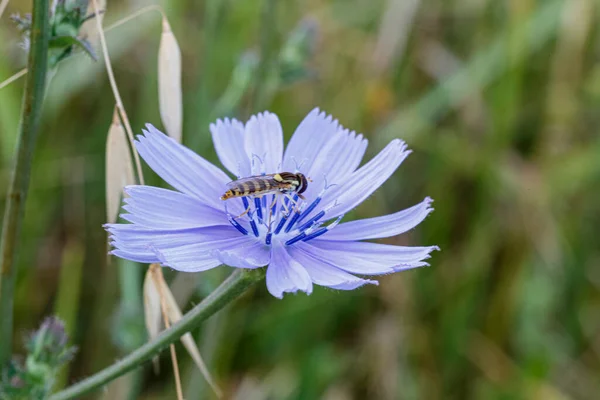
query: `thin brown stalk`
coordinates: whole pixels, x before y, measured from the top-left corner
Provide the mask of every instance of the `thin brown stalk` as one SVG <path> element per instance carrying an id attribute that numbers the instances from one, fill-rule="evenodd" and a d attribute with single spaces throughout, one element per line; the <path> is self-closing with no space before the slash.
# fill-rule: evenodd
<path id="1" fill-rule="evenodd" d="M 174 373 L 176 388 L 177 396 L 178 400 L 183 400 L 183 396 L 180 376 L 176 353 L 174 344 L 170 344 L 170 350 Z M 161 309 L 166 329 L 170 329 L 170 323 L 165 298 L 166 300 L 166 295 L 164 294 L 163 285 L 158 285 Z M 164 279 L 161 268 L 159 267 L 154 269 L 161 282 L 165 280 Z"/>
<path id="2" fill-rule="evenodd" d="M 103 55 L 109 80 L 111 87 L 119 113 L 123 121 L 130 143 L 134 157 L 139 183 L 144 185 L 144 180 L 139 156 L 135 150 L 134 139 L 134 135 L 118 89 L 110 61 L 108 50 L 104 33 L 100 19 L 96 18 L 96 23 Z M 94 14 L 98 15 L 100 11 L 96 0 L 91 1 L 94 10 Z"/>
<path id="3" fill-rule="evenodd" d="M 0 19 L 8 4 L 9 0 L 2 0 L 0 3 Z"/>
<path id="4" fill-rule="evenodd" d="M 27 73 L 27 68 L 24 68 L 24 69 L 18 72 L 12 76 L 6 79 L 5 81 L 1 82 L 0 83 L 0 89 L 1 89 L 23 76 Z M 1 16 L 1 12 L 0 14 Z"/>
<path id="5" fill-rule="evenodd" d="M 151 5 L 142 8 L 126 17 L 116 22 L 104 29 L 105 32 L 111 31 L 111 30 L 116 28 L 144 14 L 150 11 L 156 11 L 160 13 L 162 17 L 166 19 L 166 16 L 163 9 L 158 5 Z"/>

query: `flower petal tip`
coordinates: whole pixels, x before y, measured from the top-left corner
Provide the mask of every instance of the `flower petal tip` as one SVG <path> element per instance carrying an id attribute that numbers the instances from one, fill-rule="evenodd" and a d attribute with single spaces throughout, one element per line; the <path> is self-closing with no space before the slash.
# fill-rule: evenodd
<path id="1" fill-rule="evenodd" d="M 363 283 L 355 288 L 357 288 L 368 285 L 372 285 L 379 286 L 379 281 L 375 280 L 366 279 L 361 282 Z"/>
<path id="2" fill-rule="evenodd" d="M 312 109 L 308 114 L 309 115 L 318 115 L 321 111 L 319 107 L 316 107 Z"/>
<path id="3" fill-rule="evenodd" d="M 145 124 L 146 130 L 143 131 L 147 131 L 153 133 L 160 132 L 154 125 L 150 123 L 147 123 Z"/>

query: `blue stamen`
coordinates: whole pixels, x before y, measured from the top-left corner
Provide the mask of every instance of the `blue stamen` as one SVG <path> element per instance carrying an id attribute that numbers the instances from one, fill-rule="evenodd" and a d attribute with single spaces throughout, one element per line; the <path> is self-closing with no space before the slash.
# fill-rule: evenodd
<path id="1" fill-rule="evenodd" d="M 310 227 L 317 221 L 325 215 L 325 211 L 323 210 L 321 211 L 298 228 L 299 231 L 303 231 Z"/>
<path id="2" fill-rule="evenodd" d="M 248 231 L 236 221 L 231 217 L 228 218 L 228 219 L 231 224 L 239 231 L 243 234 L 246 235 L 248 235 Z"/>
<path id="3" fill-rule="evenodd" d="M 302 240 L 307 236 L 304 232 L 300 234 L 291 239 L 290 239 L 284 243 L 287 245 L 290 245 Z"/>
<path id="4" fill-rule="evenodd" d="M 287 226 L 286 225 L 285 233 L 288 233 L 292 228 L 300 216 L 300 214 L 298 213 L 294 213 L 294 214 Z"/>
<path id="5" fill-rule="evenodd" d="M 287 220 L 287 216 L 283 216 L 279 222 L 274 232 L 275 234 L 279 234 L 279 233 L 283 227 Z"/>
<path id="6" fill-rule="evenodd" d="M 244 206 L 244 210 L 247 211 L 247 214 L 251 222 L 252 220 L 253 222 L 253 213 L 250 209 L 250 205 L 248 199 L 245 197 L 243 197 L 241 198 Z"/>
<path id="7" fill-rule="evenodd" d="M 270 231 L 266 236 L 265 242 L 268 246 L 269 245 L 271 244 L 272 234 Z"/>
<path id="8" fill-rule="evenodd" d="M 298 222 L 302 221 L 304 218 L 310 214 L 320 202 L 321 201 L 321 197 L 319 196 L 311 203 L 307 209 L 303 212 L 298 220 Z"/>
<path id="9" fill-rule="evenodd" d="M 261 199 L 259 198 L 254 198 L 254 200 L 256 211 L 259 221 L 262 221 L 262 212 Z"/>
<path id="10" fill-rule="evenodd" d="M 247 198 L 245 197 L 243 197 L 241 198 L 244 206 L 244 208 L 246 211 L 249 207 L 249 203 Z"/>
<path id="11" fill-rule="evenodd" d="M 266 209 L 267 207 L 267 200 L 266 196 L 263 196 L 262 199 L 262 207 Z"/>
<path id="12" fill-rule="evenodd" d="M 306 242 L 317 237 L 322 235 L 328 231 L 330 229 L 326 228 L 320 228 L 314 232 L 307 235 L 302 239 L 301 240 L 305 242 Z"/>
<path id="13" fill-rule="evenodd" d="M 252 218 L 250 221 L 250 224 L 253 232 L 255 236 L 255 237 L 259 237 L 259 232 L 256 223 Z"/>

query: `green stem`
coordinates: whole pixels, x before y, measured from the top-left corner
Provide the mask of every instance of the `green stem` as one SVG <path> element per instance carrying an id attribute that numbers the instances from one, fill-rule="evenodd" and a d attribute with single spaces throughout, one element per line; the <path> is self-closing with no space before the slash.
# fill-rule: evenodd
<path id="1" fill-rule="evenodd" d="M 242 294 L 248 288 L 255 283 L 263 279 L 265 275 L 265 269 L 253 270 L 237 269 L 214 291 L 199 304 L 187 313 L 179 322 L 163 332 L 152 341 L 147 343 L 124 358 L 92 376 L 66 389 L 51 396 L 49 400 L 62 400 L 78 398 L 84 394 L 105 384 L 135 368 L 151 358 L 160 351 L 176 341 L 183 335 L 196 327 L 202 322 Z"/>
<path id="2" fill-rule="evenodd" d="M 31 45 L 28 60 L 28 72 L 24 92 L 19 134 L 17 142 L 17 155 L 6 202 L 0 251 L 0 322 L 0 366 L 4 365 L 10 358 L 12 344 L 13 312 L 13 295 L 15 284 L 15 261 L 17 253 L 17 244 L 24 212 L 24 206 L 28 190 L 33 151 L 40 123 L 41 111 L 46 85 L 48 61 L 49 19 L 49 0 L 34 0 L 32 16 L 32 26 L 30 40 Z"/>

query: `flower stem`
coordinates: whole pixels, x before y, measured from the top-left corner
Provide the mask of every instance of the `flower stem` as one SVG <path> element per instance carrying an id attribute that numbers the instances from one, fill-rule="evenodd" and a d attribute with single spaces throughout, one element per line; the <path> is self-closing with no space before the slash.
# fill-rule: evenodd
<path id="1" fill-rule="evenodd" d="M 0 250 L 0 366 L 4 365 L 10 358 L 12 342 L 13 316 L 13 296 L 15 281 L 15 261 L 17 253 L 17 244 L 24 212 L 24 206 L 28 190 L 33 151 L 39 127 L 43 100 L 46 87 L 48 64 L 49 18 L 49 0 L 33 0 L 32 24 L 28 62 L 28 73 L 25 85 L 21 115 L 19 135 L 17 141 L 17 156 L 6 201 Z"/>
<path id="2" fill-rule="evenodd" d="M 196 327 L 202 322 L 239 296 L 255 283 L 263 279 L 265 275 L 265 269 L 249 270 L 237 269 L 214 291 L 199 304 L 187 313 L 180 321 L 161 333 L 152 341 L 147 343 L 124 358 L 92 376 L 79 382 L 68 388 L 51 396 L 49 400 L 62 400 L 78 398 L 84 394 L 103 385 L 135 368 L 151 358 L 160 351 L 176 341 L 183 335 Z"/>

